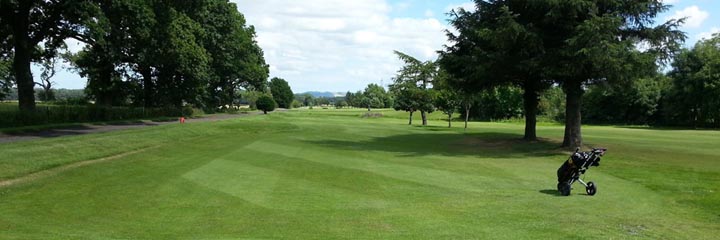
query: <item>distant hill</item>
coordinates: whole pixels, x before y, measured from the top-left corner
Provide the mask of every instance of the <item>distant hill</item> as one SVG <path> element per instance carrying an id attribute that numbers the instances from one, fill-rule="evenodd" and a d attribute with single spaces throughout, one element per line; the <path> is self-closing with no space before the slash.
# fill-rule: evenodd
<path id="1" fill-rule="evenodd" d="M 310 92 L 299 93 L 300 95 L 309 94 L 316 98 L 322 97 L 327 98 L 329 98 L 341 96 L 345 96 L 345 93 L 343 92 L 328 92 L 312 91 L 308 91 Z"/>

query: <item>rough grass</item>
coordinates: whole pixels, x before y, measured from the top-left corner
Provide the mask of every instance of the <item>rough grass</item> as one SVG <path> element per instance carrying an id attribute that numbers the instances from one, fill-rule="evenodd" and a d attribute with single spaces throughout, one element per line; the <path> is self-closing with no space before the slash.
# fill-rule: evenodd
<path id="1" fill-rule="evenodd" d="M 562 126 L 540 126 L 539 133 L 545 140 L 532 143 L 520 142 L 523 125 L 503 123 L 471 123 L 468 133 L 459 128 L 448 129 L 445 122 L 435 120 L 430 127 L 407 126 L 402 113 L 383 112 L 383 118 L 362 118 L 364 110 L 309 110 L 274 114 L 219 122 L 161 126 L 144 129 L 6 144 L 0 145 L 0 179 L 11 179 L 81 161 L 87 161 L 152 147 L 144 151 L 0 188 L 0 239 L 123 239 L 322 238 L 379 239 L 507 238 L 514 239 L 563 238 L 647 238 L 710 239 L 720 234 L 720 189 L 716 183 L 720 182 L 720 131 L 653 130 L 613 127 L 585 127 L 583 132 L 589 145 L 610 148 L 600 168 L 589 170 L 586 180 L 594 180 L 599 186 L 598 195 L 589 198 L 577 184 L 571 197 L 559 197 L 555 192 L 555 171 L 567 155 L 556 147 L 562 135 Z"/>

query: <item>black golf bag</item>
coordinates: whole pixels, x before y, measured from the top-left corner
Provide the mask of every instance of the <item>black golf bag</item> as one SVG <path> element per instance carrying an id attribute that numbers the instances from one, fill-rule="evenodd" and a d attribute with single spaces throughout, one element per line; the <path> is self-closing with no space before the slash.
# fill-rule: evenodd
<path id="1" fill-rule="evenodd" d="M 607 150 L 603 148 L 595 148 L 587 152 L 579 152 L 579 147 L 563 164 L 557 171 L 558 181 L 557 188 L 561 195 L 566 196 L 570 195 L 572 185 L 576 180 L 585 186 L 587 194 L 591 196 L 595 195 L 597 191 L 597 186 L 592 182 L 585 183 L 580 177 L 584 174 L 590 166 L 599 166 L 601 158 Z"/>

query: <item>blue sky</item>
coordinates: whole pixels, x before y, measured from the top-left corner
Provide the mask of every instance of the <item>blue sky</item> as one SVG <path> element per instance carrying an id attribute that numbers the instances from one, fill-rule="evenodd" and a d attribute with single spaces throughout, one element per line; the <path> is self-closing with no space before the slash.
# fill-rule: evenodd
<path id="1" fill-rule="evenodd" d="M 359 0 L 353 1 L 315 0 L 292 1 L 288 0 L 233 0 L 250 23 L 256 27 L 259 45 L 264 49 L 266 60 L 271 66 L 271 76 L 287 79 L 295 93 L 315 90 L 339 92 L 362 90 L 368 83 L 388 84 L 401 64 L 391 52 L 396 49 L 424 60 L 433 60 L 436 56 L 435 51 L 441 49 L 446 40 L 443 30 L 447 28 L 446 11 L 459 6 L 473 6 L 469 1 L 443 0 Z M 682 29 L 688 34 L 687 46 L 691 46 L 701 38 L 710 36 L 711 32 L 720 32 L 720 0 L 664 0 L 674 7 L 657 18 L 660 23 L 670 18 L 690 17 Z M 87 82 L 69 69 L 61 69 L 54 79 L 58 88 L 83 88 Z M 68 40 L 71 51 L 77 51 L 83 46 Z M 39 76 L 39 68 L 33 67 L 34 75 Z"/>

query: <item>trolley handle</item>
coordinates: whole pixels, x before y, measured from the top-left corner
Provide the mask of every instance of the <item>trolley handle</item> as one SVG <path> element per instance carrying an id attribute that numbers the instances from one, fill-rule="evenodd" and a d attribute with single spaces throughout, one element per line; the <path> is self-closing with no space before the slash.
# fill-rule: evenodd
<path id="1" fill-rule="evenodd" d="M 609 149 L 605 148 L 594 148 L 593 147 L 592 152 L 601 156 L 605 154 L 604 153 Z"/>

